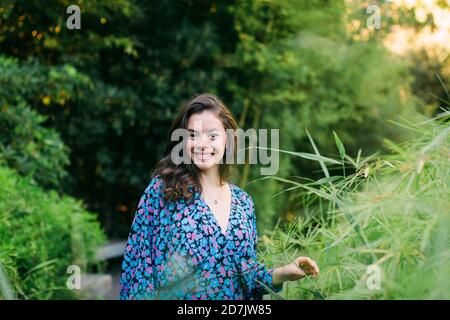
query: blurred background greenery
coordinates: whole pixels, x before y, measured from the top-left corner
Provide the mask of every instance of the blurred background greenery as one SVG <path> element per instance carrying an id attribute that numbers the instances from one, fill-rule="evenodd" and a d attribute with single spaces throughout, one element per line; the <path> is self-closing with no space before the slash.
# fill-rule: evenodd
<path id="1" fill-rule="evenodd" d="M 126 239 L 139 198 L 149 181 L 151 172 L 164 150 L 169 126 L 181 104 L 196 94 L 206 92 L 217 94 L 230 108 L 243 128 L 280 128 L 280 149 L 314 153 L 306 128 L 323 156 L 339 158 L 332 132 L 336 132 L 344 143 L 347 154 L 356 155 L 361 148 L 363 157 L 376 152 L 388 153 L 384 141 L 400 142 L 416 137 L 404 126 L 394 126 L 387 121 L 435 116 L 449 107 L 450 49 L 450 28 L 449 1 L 253 0 L 208 1 L 204 0 L 151 1 L 131 0 L 57 0 L 44 2 L 35 0 L 0 0 L 0 177 L 2 192 L 0 218 L 0 260 L 22 298 L 51 298 L 62 294 L 38 285 L 27 285 L 25 274 L 31 265 L 62 259 L 61 264 L 43 264 L 44 269 L 53 268 L 55 274 L 49 273 L 47 279 L 54 279 L 65 262 L 83 257 L 87 266 L 94 247 L 110 239 Z M 282 192 L 286 187 L 283 181 L 272 179 L 260 180 L 258 165 L 240 166 L 234 182 L 247 190 L 254 199 L 260 235 L 274 229 L 275 224 L 288 222 L 291 216 L 303 214 L 305 205 L 297 193 Z M 324 176 L 319 163 L 281 154 L 279 176 L 319 179 Z M 45 251 L 32 252 L 15 250 L 24 236 L 39 249 L 39 244 L 28 230 L 33 224 L 48 225 L 56 230 L 42 230 Z M 64 217 L 85 221 L 86 227 L 79 231 L 80 248 L 73 256 L 67 254 L 68 246 L 73 245 L 72 232 Z M 81 9 L 81 30 L 69 30 L 66 26 L 66 7 L 76 3 Z M 380 29 L 367 24 L 371 14 L 366 11 L 371 4 L 380 9 Z M 11 230 L 15 224 L 24 230 L 18 239 Z M 63 287 L 65 274 L 53 285 Z M 37 215 L 28 221 L 27 213 Z M 51 246 L 57 240 L 62 247 Z M 61 235 L 54 240 L 54 232 Z"/>

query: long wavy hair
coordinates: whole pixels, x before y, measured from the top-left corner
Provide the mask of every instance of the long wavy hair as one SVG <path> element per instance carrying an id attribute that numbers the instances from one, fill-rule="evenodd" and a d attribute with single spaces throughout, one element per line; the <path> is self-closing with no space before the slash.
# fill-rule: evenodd
<path id="1" fill-rule="evenodd" d="M 154 171 L 154 175 L 159 175 L 163 181 L 163 186 L 164 196 L 166 200 L 173 201 L 180 199 L 187 201 L 191 200 L 195 191 L 202 193 L 202 188 L 199 182 L 200 169 L 193 163 L 185 163 L 177 164 L 173 163 L 171 156 L 172 150 L 180 141 L 172 141 L 171 137 L 173 132 L 178 129 L 188 129 L 188 119 L 194 114 L 201 113 L 205 111 L 213 112 L 221 121 L 225 129 L 233 129 L 233 134 L 238 127 L 238 124 L 227 106 L 216 96 L 209 94 L 202 94 L 195 97 L 182 106 L 170 129 L 164 157 L 158 163 Z M 231 156 L 236 164 L 236 156 L 235 147 L 228 149 L 229 143 L 227 144 L 222 161 L 219 166 L 220 183 L 227 181 L 234 172 L 234 166 L 226 162 L 225 158 L 230 159 Z M 232 134 L 233 146 L 236 146 L 236 135 Z M 226 138 L 230 139 L 230 135 Z"/>

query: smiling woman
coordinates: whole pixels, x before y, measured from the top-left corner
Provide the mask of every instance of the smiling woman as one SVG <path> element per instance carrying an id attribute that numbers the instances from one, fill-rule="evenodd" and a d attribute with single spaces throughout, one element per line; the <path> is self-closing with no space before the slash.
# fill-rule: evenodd
<path id="1" fill-rule="evenodd" d="M 231 166 L 225 162 L 227 143 L 226 129 L 237 129 L 236 122 L 226 106 L 216 97 L 204 94 L 193 99 L 182 108 L 170 131 L 182 129 L 190 133 L 183 149 L 190 161 L 186 163 L 174 164 L 172 151 L 177 141 L 169 141 L 165 156 L 160 162 L 151 181 L 140 199 L 126 247 L 122 267 L 120 299 L 261 299 L 264 294 L 282 291 L 283 281 L 302 278 L 305 274 L 301 269 L 293 265 L 272 269 L 257 260 L 257 235 L 255 210 L 252 198 L 243 190 L 229 181 Z M 318 268 L 312 260 L 306 258 L 302 260 L 305 272 L 314 276 L 318 274 Z"/>
<path id="2" fill-rule="evenodd" d="M 187 200 L 192 196 L 187 186 L 193 184 L 201 193 L 205 185 L 200 182 L 200 178 L 217 172 L 220 184 L 229 179 L 231 175 L 232 166 L 229 162 L 236 163 L 235 161 L 225 161 L 230 157 L 236 157 L 233 148 L 228 148 L 227 144 L 236 145 L 236 136 L 226 133 L 234 132 L 238 127 L 237 123 L 230 111 L 217 97 L 207 94 L 203 94 L 196 97 L 183 106 L 174 121 L 170 129 L 170 133 L 164 156 L 159 163 L 155 172 L 161 175 L 165 183 L 164 192 L 167 199 L 174 200 L 181 197 Z M 174 132 L 181 132 L 183 159 L 182 164 L 175 160 L 174 151 L 181 143 L 174 138 Z M 183 133 L 188 133 L 187 140 Z"/>

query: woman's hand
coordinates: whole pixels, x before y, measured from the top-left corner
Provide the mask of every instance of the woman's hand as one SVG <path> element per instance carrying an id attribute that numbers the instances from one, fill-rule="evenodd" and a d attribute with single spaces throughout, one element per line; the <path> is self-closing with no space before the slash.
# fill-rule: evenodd
<path id="1" fill-rule="evenodd" d="M 301 257 L 296 258 L 295 261 L 285 266 L 274 269 L 273 276 L 273 285 L 277 286 L 281 285 L 284 281 L 291 281 L 298 280 L 303 278 L 307 275 L 316 278 L 319 274 L 319 268 L 315 261 L 308 257 L 299 256 Z"/>

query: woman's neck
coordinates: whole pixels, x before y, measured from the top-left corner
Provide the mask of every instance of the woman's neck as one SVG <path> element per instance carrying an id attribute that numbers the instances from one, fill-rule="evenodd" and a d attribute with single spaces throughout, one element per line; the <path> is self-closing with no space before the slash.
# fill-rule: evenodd
<path id="1" fill-rule="evenodd" d="M 219 166 L 214 167 L 207 170 L 201 171 L 199 178 L 199 181 L 203 188 L 212 188 L 221 187 L 220 181 Z"/>

